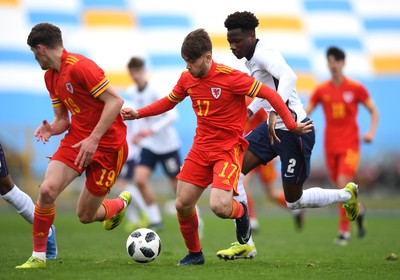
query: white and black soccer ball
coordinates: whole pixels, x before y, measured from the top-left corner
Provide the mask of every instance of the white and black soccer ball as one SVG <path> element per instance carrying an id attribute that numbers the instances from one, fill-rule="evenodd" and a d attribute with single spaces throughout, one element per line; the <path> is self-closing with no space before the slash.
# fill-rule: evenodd
<path id="1" fill-rule="evenodd" d="M 126 243 L 126 247 L 128 255 L 135 261 L 141 263 L 145 263 L 150 262 L 157 258 L 161 251 L 161 241 L 157 233 L 150 229 L 146 228 L 141 228 L 134 231 L 129 235 Z"/>

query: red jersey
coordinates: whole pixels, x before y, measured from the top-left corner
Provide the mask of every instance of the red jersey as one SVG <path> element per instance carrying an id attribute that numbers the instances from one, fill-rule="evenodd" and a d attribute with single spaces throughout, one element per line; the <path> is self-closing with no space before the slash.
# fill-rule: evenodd
<path id="1" fill-rule="evenodd" d="M 64 105 L 69 111 L 71 115 L 71 124 L 68 132 L 65 136 L 63 140 L 72 145 L 86 138 L 91 134 L 98 122 L 105 104 L 96 98 L 104 92 L 109 86 L 109 82 L 105 75 L 103 70 L 93 61 L 81 55 L 69 53 L 64 49 L 61 60 L 60 73 L 52 69 L 45 72 L 45 82 L 51 98 L 53 107 Z M 118 115 L 101 139 L 98 146 L 98 150 L 107 150 L 114 151 L 119 149 L 125 141 L 126 137 L 126 126 L 121 116 L 122 115 Z"/>
<path id="2" fill-rule="evenodd" d="M 208 73 L 204 78 L 195 78 L 187 71 L 183 72 L 175 87 L 168 97 L 172 101 L 178 102 L 189 96 L 192 101 L 192 107 L 197 117 L 197 127 L 193 145 L 204 151 L 212 151 L 231 150 L 240 143 L 245 150 L 249 143 L 244 139 L 243 134 L 245 124 L 247 116 L 246 96 L 255 97 L 261 87 L 261 83 L 244 73 L 224 65 L 213 62 L 211 68 Z"/>
<path id="3" fill-rule="evenodd" d="M 364 103 L 369 97 L 367 90 L 359 83 L 346 78 L 345 78 L 341 85 L 337 87 L 330 81 L 323 83 L 319 86 L 317 88 L 310 98 L 310 103 L 316 105 L 321 102 L 325 117 L 325 149 L 330 152 L 344 152 L 349 149 L 359 150 L 359 130 L 357 122 L 358 103 Z"/>

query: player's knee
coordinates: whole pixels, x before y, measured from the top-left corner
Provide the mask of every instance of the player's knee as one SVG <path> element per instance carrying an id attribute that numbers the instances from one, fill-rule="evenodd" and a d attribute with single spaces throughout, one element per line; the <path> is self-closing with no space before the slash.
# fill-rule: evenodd
<path id="1" fill-rule="evenodd" d="M 228 218 L 230 214 L 230 210 L 228 206 L 229 205 L 225 205 L 222 203 L 214 203 L 210 202 L 210 208 L 214 213 L 216 215 L 221 218 Z"/>
<path id="2" fill-rule="evenodd" d="M 91 216 L 84 212 L 78 212 L 77 214 L 80 222 L 84 224 L 86 224 L 94 222 L 94 217 Z"/>

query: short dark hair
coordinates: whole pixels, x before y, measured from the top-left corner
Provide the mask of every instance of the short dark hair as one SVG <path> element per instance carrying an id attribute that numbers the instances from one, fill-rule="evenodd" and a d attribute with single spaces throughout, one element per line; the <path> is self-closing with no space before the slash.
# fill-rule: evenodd
<path id="1" fill-rule="evenodd" d="M 128 69 L 140 68 L 144 68 L 145 64 L 145 62 L 142 58 L 138 57 L 132 57 L 128 63 Z"/>
<path id="2" fill-rule="evenodd" d="M 199 58 L 207 52 L 212 52 L 212 43 L 210 38 L 208 34 L 205 30 L 200 28 L 193 31 L 188 34 L 185 38 L 182 44 L 181 51 L 181 55 L 185 57 L 189 60 L 193 61 Z"/>
<path id="3" fill-rule="evenodd" d="M 337 47 L 333 46 L 331 47 L 329 47 L 326 53 L 326 57 L 332 56 L 336 59 L 334 60 L 345 60 L 345 54 L 343 50 Z"/>
<path id="4" fill-rule="evenodd" d="M 256 16 L 252 13 L 247 11 L 239 12 L 238 11 L 234 13 L 229 15 L 228 16 L 225 21 L 224 24 L 228 31 L 233 29 L 240 28 L 244 30 L 250 30 L 254 31 L 257 26 L 259 25 L 259 21 Z"/>
<path id="5" fill-rule="evenodd" d="M 48 23 L 39 23 L 34 26 L 31 31 L 29 35 L 27 40 L 27 44 L 31 47 L 35 47 L 40 44 L 42 44 L 50 48 L 54 48 L 56 47 L 63 46 L 62 33 L 60 29 L 56 26 L 52 24 Z"/>

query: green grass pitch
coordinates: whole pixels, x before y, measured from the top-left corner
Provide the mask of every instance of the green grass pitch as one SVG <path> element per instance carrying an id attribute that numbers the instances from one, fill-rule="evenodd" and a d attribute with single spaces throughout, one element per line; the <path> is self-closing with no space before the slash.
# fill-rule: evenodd
<path id="1" fill-rule="evenodd" d="M 296 231 L 291 216 L 286 211 L 273 208 L 264 209 L 259 215 L 261 227 L 260 232 L 254 235 L 258 254 L 254 260 L 220 261 L 216 256 L 216 252 L 229 246 L 235 237 L 233 222 L 229 220 L 223 220 L 213 215 L 206 207 L 201 208 L 205 225 L 202 244 L 206 262 L 203 266 L 177 267 L 178 261 L 185 255 L 186 251 L 175 216 L 164 216 L 165 228 L 159 234 L 162 241 L 162 250 L 160 255 L 155 261 L 145 264 L 136 263 L 127 256 L 125 245 L 128 234 L 121 226 L 110 232 L 103 230 L 101 222 L 87 225 L 80 224 L 73 210 L 58 210 L 56 219 L 59 259 L 47 262 L 47 268 L 43 270 L 18 270 L 14 268 L 28 259 L 31 253 L 31 226 L 9 207 L 1 208 L 0 225 L 0 279 L 66 279 L 70 280 L 87 279 L 241 279 L 376 279 L 384 280 L 391 279 L 400 279 L 400 260 L 385 260 L 390 253 L 400 254 L 400 225 L 399 210 L 389 211 L 370 210 L 367 221 L 367 235 L 363 240 L 356 237 L 355 224 L 353 228 L 353 236 L 350 243 L 346 248 L 333 245 L 333 240 L 336 235 L 337 227 L 336 207 L 324 210 L 316 209 L 307 210 L 305 226 L 301 232 Z"/>

